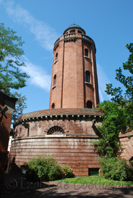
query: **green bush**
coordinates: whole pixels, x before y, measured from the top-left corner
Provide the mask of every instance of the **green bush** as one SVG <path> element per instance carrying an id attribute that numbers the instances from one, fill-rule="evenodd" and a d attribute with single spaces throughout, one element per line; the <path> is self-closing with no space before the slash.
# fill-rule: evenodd
<path id="1" fill-rule="evenodd" d="M 68 166 L 62 166 L 62 170 L 63 172 L 64 178 L 69 178 L 74 176 L 72 168 Z"/>
<path id="2" fill-rule="evenodd" d="M 40 178 L 44 181 L 56 180 L 59 179 L 70 176 L 72 171 L 73 170 L 69 167 L 61 167 L 57 161 L 52 157 L 48 157 L 40 156 L 42 157 L 38 157 L 30 159 L 27 163 L 26 168 L 26 177 L 28 180 L 35 181 L 39 180 Z"/>
<path id="3" fill-rule="evenodd" d="M 100 161 L 101 169 L 103 172 L 103 176 L 107 179 L 117 180 L 122 181 L 133 180 L 133 169 L 127 164 L 125 160 L 117 158 L 118 157 L 113 157 L 111 158 L 102 158 Z"/>

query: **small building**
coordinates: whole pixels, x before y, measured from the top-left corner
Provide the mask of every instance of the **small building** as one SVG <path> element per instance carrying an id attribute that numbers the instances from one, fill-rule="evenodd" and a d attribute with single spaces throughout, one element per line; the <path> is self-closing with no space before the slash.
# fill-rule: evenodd
<path id="1" fill-rule="evenodd" d="M 11 121 L 12 115 L 13 112 L 15 107 L 15 103 L 17 99 L 15 98 L 10 97 L 5 94 L 4 93 L 0 91 L 0 192 L 3 184 L 3 182 L 5 169 L 7 161 L 8 149 L 8 144 L 10 132 Z"/>

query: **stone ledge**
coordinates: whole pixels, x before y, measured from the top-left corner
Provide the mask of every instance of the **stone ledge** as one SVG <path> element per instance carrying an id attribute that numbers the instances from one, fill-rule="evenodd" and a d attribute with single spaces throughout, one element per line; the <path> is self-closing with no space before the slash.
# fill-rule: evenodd
<path id="1" fill-rule="evenodd" d="M 93 118 L 91 119 L 96 118 L 101 118 L 102 114 L 100 113 L 95 113 L 91 112 L 93 113 L 62 113 L 44 114 L 38 115 L 23 117 L 15 121 L 17 122 L 14 123 L 14 127 L 15 126 L 21 123 L 31 121 L 43 120 L 46 119 L 46 120 L 49 119 L 67 119 L 65 118 L 69 119 L 67 118 L 72 119 L 78 119 Z"/>
<path id="2" fill-rule="evenodd" d="M 29 141 L 27 140 L 31 141 L 29 140 L 33 141 L 34 140 L 35 142 L 35 139 L 41 139 L 39 140 L 44 139 L 52 139 L 50 138 L 54 139 L 58 138 L 56 139 L 63 139 L 61 138 L 66 139 L 80 139 L 81 141 L 81 137 L 83 139 L 99 139 L 99 138 L 96 134 L 95 136 L 93 135 L 74 135 L 74 134 L 70 136 L 67 135 L 63 137 L 64 136 L 59 136 L 58 134 L 58 137 L 52 136 L 48 135 L 50 136 L 41 136 L 27 137 L 23 138 L 13 139 L 12 142 L 21 141 L 25 141 L 25 140 Z"/>

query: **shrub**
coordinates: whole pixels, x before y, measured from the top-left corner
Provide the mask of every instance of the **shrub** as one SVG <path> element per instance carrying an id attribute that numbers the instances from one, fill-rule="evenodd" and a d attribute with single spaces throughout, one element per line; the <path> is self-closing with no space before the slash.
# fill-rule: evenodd
<path id="1" fill-rule="evenodd" d="M 55 180 L 63 178 L 62 177 L 63 172 L 62 171 L 61 166 L 57 163 L 55 164 L 53 165 L 55 166 L 51 166 L 49 171 L 48 176 L 49 180 Z"/>
<path id="2" fill-rule="evenodd" d="M 110 179 L 122 181 L 133 180 L 133 169 L 127 164 L 125 160 L 117 158 L 118 157 L 113 157 L 111 158 L 102 158 L 100 161 L 101 168 L 103 172 L 103 176 L 107 179 Z"/>
<path id="3" fill-rule="evenodd" d="M 44 181 L 48 181 L 53 180 L 60 179 L 67 176 L 67 177 L 71 175 L 72 169 L 70 167 L 66 167 L 62 168 L 56 160 L 52 157 L 48 157 L 40 156 L 42 157 L 38 157 L 30 159 L 27 163 L 26 170 L 26 177 L 28 180 L 35 181 L 39 180 L 40 178 Z"/>
<path id="4" fill-rule="evenodd" d="M 65 178 L 69 178 L 74 176 L 72 168 L 68 166 L 62 166 L 62 168 L 63 174 Z"/>

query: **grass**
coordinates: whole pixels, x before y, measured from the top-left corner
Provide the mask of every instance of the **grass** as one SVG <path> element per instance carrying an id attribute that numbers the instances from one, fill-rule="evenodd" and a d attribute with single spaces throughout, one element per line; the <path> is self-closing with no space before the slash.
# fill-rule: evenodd
<path id="1" fill-rule="evenodd" d="M 106 179 L 100 176 L 87 176 L 83 177 L 79 177 L 71 178 L 67 178 L 59 180 L 56 180 L 56 182 L 70 183 L 77 184 L 81 184 L 96 185 L 114 186 L 120 186 L 118 187 L 127 186 L 133 186 L 133 181 L 118 181 Z"/>

